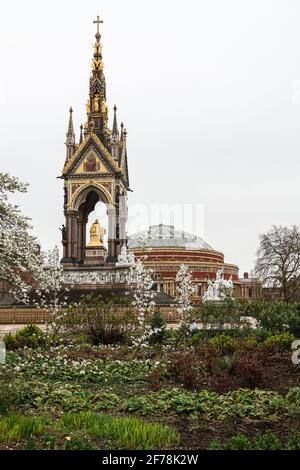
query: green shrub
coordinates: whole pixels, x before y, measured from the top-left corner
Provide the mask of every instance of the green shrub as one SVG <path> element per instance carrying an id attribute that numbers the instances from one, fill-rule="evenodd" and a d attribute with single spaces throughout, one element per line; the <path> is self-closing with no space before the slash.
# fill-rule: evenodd
<path id="1" fill-rule="evenodd" d="M 158 331 L 150 336 L 149 341 L 150 344 L 159 344 L 163 343 L 166 335 L 166 323 L 159 310 L 160 309 L 157 309 L 152 316 L 149 323 L 152 330 L 156 330 L 157 329 Z"/>
<path id="2" fill-rule="evenodd" d="M 254 316 L 258 321 L 258 327 L 268 331 L 269 333 L 276 334 L 286 332 L 288 332 L 296 336 L 300 335 L 300 303 L 289 304 L 281 302 L 270 303 L 261 301 L 250 315 Z"/>
<path id="3" fill-rule="evenodd" d="M 207 337 L 206 332 L 204 331 L 197 331 L 192 334 L 188 341 L 188 345 L 193 347 L 196 348 L 204 343 Z"/>
<path id="4" fill-rule="evenodd" d="M 264 341 L 263 345 L 267 347 L 281 349 L 290 349 L 291 347 L 292 342 L 294 341 L 295 337 L 289 333 L 283 333 L 279 334 L 270 336 Z"/>
<path id="5" fill-rule="evenodd" d="M 265 328 L 257 328 L 255 332 L 256 339 L 258 343 L 263 343 L 270 335 L 270 331 Z"/>
<path id="6" fill-rule="evenodd" d="M 12 350 L 17 349 L 16 340 L 15 335 L 14 335 L 10 332 L 6 334 L 5 334 L 3 338 L 4 343 L 7 350 Z"/>
<path id="7" fill-rule="evenodd" d="M 235 351 L 238 345 L 238 341 L 234 338 L 230 336 L 223 333 L 218 335 L 217 335 L 210 340 L 211 344 L 212 344 L 220 349 L 223 353 L 227 353 Z"/>
<path id="8" fill-rule="evenodd" d="M 17 331 L 17 332 L 14 336 L 10 333 L 6 334 L 3 339 L 5 343 L 8 350 L 13 350 L 21 348 L 25 346 L 29 348 L 35 349 L 39 347 L 44 346 L 46 342 L 46 338 L 45 335 L 40 328 L 35 325 L 31 324 Z"/>

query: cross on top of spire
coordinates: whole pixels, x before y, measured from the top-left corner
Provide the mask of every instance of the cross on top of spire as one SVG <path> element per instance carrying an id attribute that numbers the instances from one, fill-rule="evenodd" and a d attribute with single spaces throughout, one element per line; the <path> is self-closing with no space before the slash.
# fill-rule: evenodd
<path id="1" fill-rule="evenodd" d="M 92 22 L 95 24 L 97 24 L 97 33 L 95 34 L 100 35 L 99 27 L 100 23 L 103 23 L 103 21 L 102 19 L 101 21 L 99 16 L 97 16 L 97 19 Z"/>

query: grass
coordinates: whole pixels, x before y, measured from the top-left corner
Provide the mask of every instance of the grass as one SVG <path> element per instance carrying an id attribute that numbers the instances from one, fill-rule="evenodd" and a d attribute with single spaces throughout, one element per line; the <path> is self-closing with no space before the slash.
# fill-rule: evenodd
<path id="1" fill-rule="evenodd" d="M 51 421 L 46 417 L 32 417 L 16 415 L 12 415 L 4 417 L 0 421 L 0 443 L 9 443 L 23 439 L 29 438 L 32 436 L 42 435 L 46 425 L 49 425 Z"/>
<path id="2" fill-rule="evenodd" d="M 78 449 L 82 450 L 97 449 L 97 441 L 101 440 L 101 445 L 106 445 L 121 449 L 140 449 L 169 448 L 179 443 L 179 434 L 172 428 L 153 423 L 149 423 L 138 418 L 128 417 L 117 417 L 89 412 L 81 412 L 77 414 L 66 414 L 57 422 L 45 416 L 29 416 L 13 415 L 0 418 L 0 443 L 10 444 L 22 441 L 26 449 L 32 449 L 36 448 L 37 443 L 35 438 L 39 438 L 42 447 L 47 449 L 64 448 L 68 450 Z"/>
<path id="3" fill-rule="evenodd" d="M 149 423 L 138 418 L 128 417 L 114 417 L 106 415 L 89 412 L 82 412 L 76 415 L 70 414 L 65 415 L 61 420 L 61 425 L 65 428 L 80 430 L 84 431 L 97 438 L 104 438 L 110 440 L 115 443 L 117 447 L 124 449 L 142 449 L 169 448 L 179 443 L 179 435 L 175 430 L 167 426 L 163 426 L 153 423 Z"/>

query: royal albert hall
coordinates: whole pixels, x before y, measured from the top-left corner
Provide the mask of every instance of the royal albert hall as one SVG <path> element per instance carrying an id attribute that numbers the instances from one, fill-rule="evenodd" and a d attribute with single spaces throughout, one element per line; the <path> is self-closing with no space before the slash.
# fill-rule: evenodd
<path id="1" fill-rule="evenodd" d="M 195 302 L 200 301 L 206 289 L 209 280 L 214 281 L 218 270 L 222 267 L 224 279 L 232 279 L 234 285 L 236 297 L 240 297 L 240 283 L 238 271 L 238 266 L 224 262 L 224 254 L 216 250 L 207 243 L 200 237 L 190 233 L 176 229 L 171 225 L 160 224 L 148 227 L 149 229 L 129 236 L 128 241 L 128 249 L 133 252 L 138 257 L 146 256 L 145 264 L 154 270 L 157 290 L 166 294 L 174 298 L 175 292 L 175 278 L 181 264 L 185 264 L 189 266 L 194 282 L 197 286 L 197 293 L 194 299 Z"/>

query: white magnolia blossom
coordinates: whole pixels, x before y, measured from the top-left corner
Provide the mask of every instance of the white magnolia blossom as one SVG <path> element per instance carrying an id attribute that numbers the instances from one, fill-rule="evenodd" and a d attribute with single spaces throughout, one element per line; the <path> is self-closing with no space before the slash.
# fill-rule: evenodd
<path id="1" fill-rule="evenodd" d="M 153 270 L 150 268 L 146 268 L 141 259 L 137 259 L 134 264 L 131 268 L 131 275 L 135 282 L 133 292 L 133 300 L 132 305 L 137 309 L 138 315 L 138 320 L 141 326 L 145 325 L 144 324 L 146 315 L 152 313 L 155 307 L 154 298 L 156 294 L 153 288 Z"/>
<path id="2" fill-rule="evenodd" d="M 8 200 L 8 195 L 17 192 L 27 192 L 27 185 L 6 173 L 0 173 L 0 280 L 9 284 L 11 291 L 17 300 L 22 301 L 28 300 L 28 295 L 32 285 L 34 285 L 42 270 L 42 261 L 39 252 L 39 247 L 35 238 L 27 232 L 31 227 L 29 223 L 30 219 L 22 215 L 17 205 L 12 205 Z"/>
<path id="3" fill-rule="evenodd" d="M 64 282 L 64 273 L 62 265 L 60 263 L 59 251 L 57 245 L 53 249 L 48 251 L 44 257 L 44 267 L 40 276 L 39 279 L 38 285 L 35 291 L 35 305 L 39 308 L 46 309 L 50 314 L 50 321 L 47 327 L 50 333 L 57 334 L 61 326 L 61 321 L 64 317 L 64 310 L 67 306 L 69 287 L 66 286 Z"/>
<path id="4" fill-rule="evenodd" d="M 192 302 L 191 298 L 196 292 L 196 285 L 192 281 L 192 276 L 187 265 L 181 264 L 179 270 L 176 275 L 176 301 L 177 311 L 181 319 L 181 324 L 188 324 L 188 313 L 192 308 Z"/>

